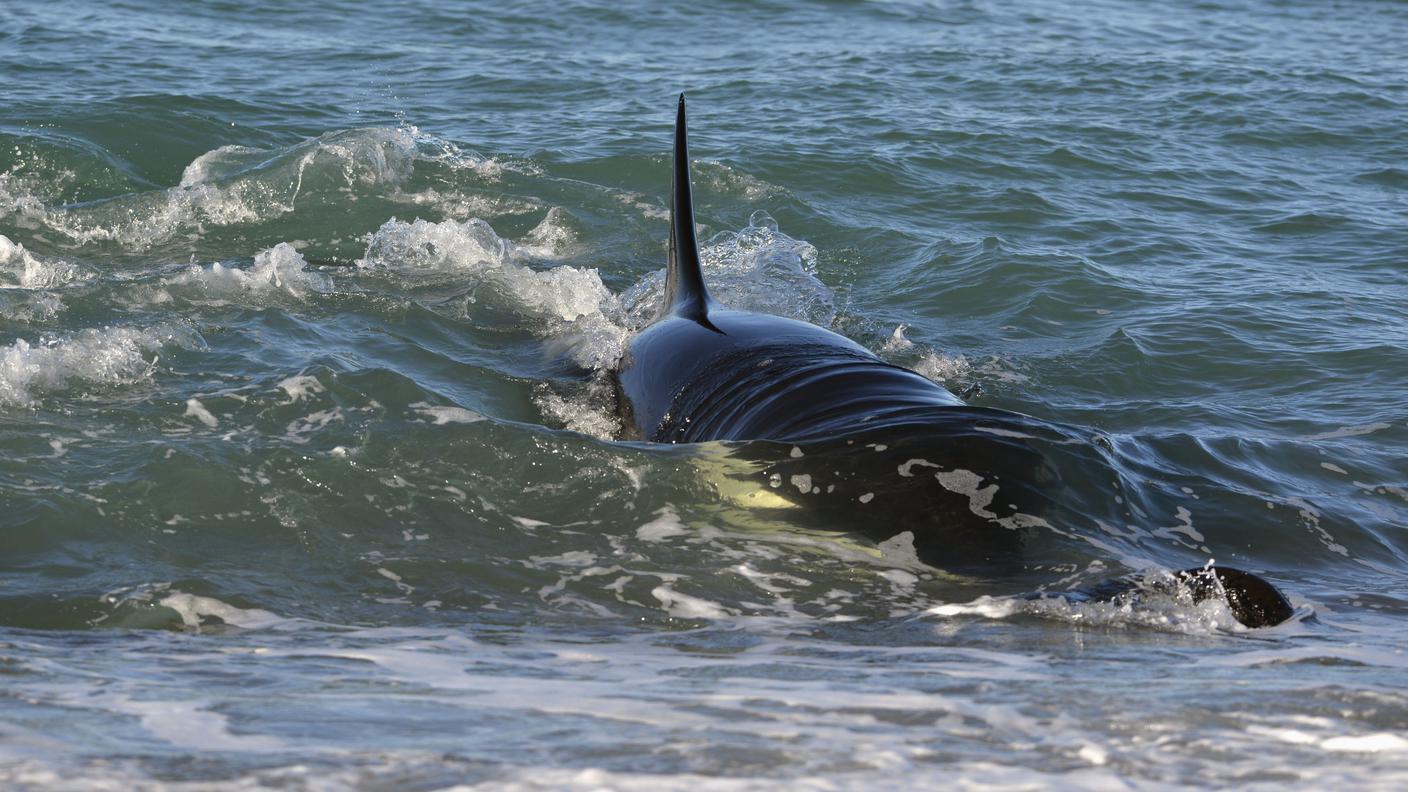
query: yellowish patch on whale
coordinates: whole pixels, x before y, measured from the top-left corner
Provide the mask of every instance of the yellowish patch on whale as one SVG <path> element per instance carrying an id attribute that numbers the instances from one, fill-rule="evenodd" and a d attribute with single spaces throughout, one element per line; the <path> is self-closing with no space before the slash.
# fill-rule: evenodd
<path id="1" fill-rule="evenodd" d="M 805 508 L 807 501 L 797 487 L 773 486 L 761 477 L 761 465 L 730 456 L 727 447 L 702 444 L 699 454 L 690 460 L 698 480 L 718 495 L 717 524 L 742 532 L 773 535 L 777 540 L 799 551 L 809 551 L 851 558 L 861 556 L 878 561 L 877 567 L 915 568 L 943 582 L 970 585 L 977 583 L 978 578 L 955 574 L 919 562 L 913 551 L 912 534 L 902 534 L 878 545 L 867 539 L 850 534 L 839 528 L 835 531 L 801 527 L 787 520 L 786 512 Z M 901 546 L 908 544 L 908 552 L 896 552 Z"/>

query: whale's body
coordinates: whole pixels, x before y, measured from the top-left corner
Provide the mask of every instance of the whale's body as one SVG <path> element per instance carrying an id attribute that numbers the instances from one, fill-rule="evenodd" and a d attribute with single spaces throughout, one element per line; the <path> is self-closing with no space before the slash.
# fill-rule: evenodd
<path id="1" fill-rule="evenodd" d="M 963 404 L 955 395 L 913 371 L 885 363 L 866 348 L 838 334 L 803 321 L 728 309 L 712 299 L 704 282 L 695 233 L 684 99 L 681 95 L 676 122 L 669 253 L 664 304 L 655 321 L 633 338 L 616 374 L 627 437 L 658 442 L 695 442 L 717 440 L 796 440 L 837 436 L 866 423 L 872 428 L 912 419 L 920 412 Z"/>
<path id="2" fill-rule="evenodd" d="M 618 375 L 633 437 L 658 442 L 694 442 L 718 440 L 802 440 L 839 436 L 863 425 L 875 428 L 913 420 L 930 411 L 963 405 L 959 399 L 935 383 L 910 370 L 885 363 L 867 349 L 837 334 L 802 321 L 715 307 L 704 321 L 677 315 L 667 316 L 640 333 L 630 346 L 630 352 Z"/>
<path id="3" fill-rule="evenodd" d="M 777 454 L 773 443 L 753 442 L 735 453 L 755 463 L 751 473 L 812 515 L 811 523 L 862 534 L 881 542 L 908 532 L 920 561 L 949 570 L 1019 564 L 1024 530 L 1045 524 L 1041 516 L 1060 487 L 1056 469 L 1029 445 L 1050 426 L 1015 413 L 967 406 L 947 389 L 912 371 L 887 363 L 849 338 L 803 321 L 731 309 L 716 302 L 705 285 L 695 232 L 684 97 L 680 97 L 676 119 L 669 252 L 663 303 L 655 320 L 632 338 L 614 374 L 624 439 L 669 443 L 724 441 L 775 441 L 789 445 L 791 453 Z M 1199 577 L 1187 572 L 1189 589 L 1198 597 L 1223 596 L 1243 623 L 1255 626 L 1278 623 L 1292 615 L 1289 604 L 1269 583 L 1249 573 L 1212 567 Z M 1135 590 L 1140 582 L 1126 578 L 1074 593 L 1075 598 L 1111 598 Z"/>

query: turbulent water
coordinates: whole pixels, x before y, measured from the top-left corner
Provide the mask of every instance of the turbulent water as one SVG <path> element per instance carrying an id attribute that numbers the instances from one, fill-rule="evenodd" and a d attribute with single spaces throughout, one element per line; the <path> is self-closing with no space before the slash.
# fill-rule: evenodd
<path id="1" fill-rule="evenodd" d="M 1408 5 L 1386 3 L 735 2 L 672 8 L 649 2 L 280 4 L 0 2 L 0 784 L 11 788 L 729 789 L 1327 786 L 1399 788 L 1408 783 L 1408 133 Z M 631 333 L 652 318 L 662 286 L 673 100 L 690 93 L 696 194 L 709 282 L 723 302 L 821 323 L 945 385 L 974 405 L 1020 412 L 1070 429 L 1050 458 L 1086 460 L 1048 521 L 1025 526 L 1025 559 L 1006 576 L 959 575 L 920 564 L 904 540 L 879 544 L 750 505 L 809 482 L 749 480 L 738 448 L 620 443 L 607 373 Z M 1211 561 L 1261 573 L 1288 594 L 1297 616 L 1275 629 L 1242 629 L 1223 605 L 1172 596 L 1084 605 L 1018 598 L 1141 570 L 1154 575 Z"/>

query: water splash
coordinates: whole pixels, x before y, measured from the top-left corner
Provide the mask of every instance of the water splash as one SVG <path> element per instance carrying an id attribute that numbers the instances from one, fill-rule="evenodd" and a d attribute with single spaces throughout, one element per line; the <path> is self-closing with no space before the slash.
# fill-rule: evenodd
<path id="1" fill-rule="evenodd" d="M 86 330 L 64 336 L 44 337 L 32 344 L 22 339 L 0 349 L 0 404 L 28 406 L 34 403 L 36 394 L 81 388 L 127 385 L 150 379 L 155 371 L 158 351 L 167 346 L 189 349 L 201 348 L 203 341 L 194 330 L 179 324 L 146 328 L 119 327 Z"/>

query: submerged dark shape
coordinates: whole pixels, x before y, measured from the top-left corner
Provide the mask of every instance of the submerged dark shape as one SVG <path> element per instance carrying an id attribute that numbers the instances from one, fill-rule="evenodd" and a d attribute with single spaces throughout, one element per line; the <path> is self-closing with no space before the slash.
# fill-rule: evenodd
<path id="1" fill-rule="evenodd" d="M 747 474 L 777 497 L 806 507 L 788 518 L 885 541 L 908 532 L 920 561 L 947 570 L 990 570 L 1018 562 L 1025 534 L 1037 526 L 1052 527 L 1042 518 L 1060 485 L 1058 470 L 1032 444 L 1060 431 L 1048 423 L 1005 411 L 971 407 L 930 379 L 884 361 L 852 340 L 804 321 L 730 309 L 713 299 L 704 281 L 694 225 L 684 96 L 680 96 L 675 132 L 669 254 L 663 305 L 657 319 L 633 338 L 615 374 L 624 438 L 667 443 L 753 441 L 732 451 L 731 458 L 753 463 Z M 1195 596 L 1223 596 L 1242 622 L 1252 627 L 1278 623 L 1290 616 L 1290 607 L 1272 585 L 1249 573 L 1223 568 L 1214 570 L 1219 592 L 1189 577 Z M 1126 594 L 1138 585 L 1124 578 L 1071 594 L 1074 599 L 1109 599 Z"/>

